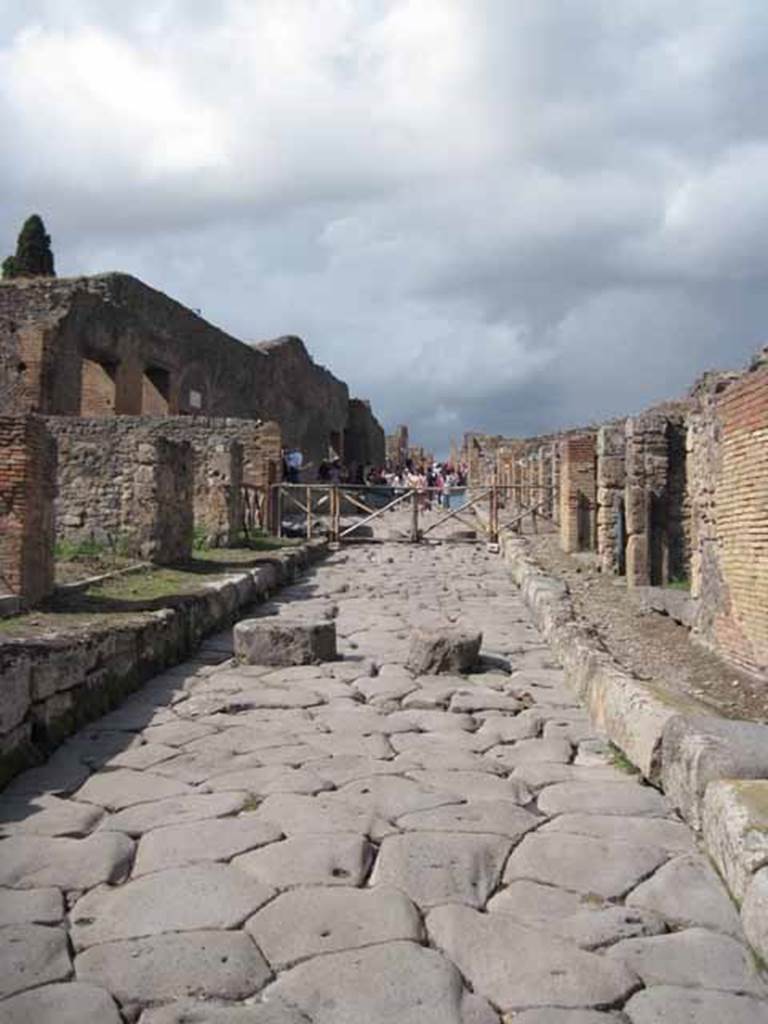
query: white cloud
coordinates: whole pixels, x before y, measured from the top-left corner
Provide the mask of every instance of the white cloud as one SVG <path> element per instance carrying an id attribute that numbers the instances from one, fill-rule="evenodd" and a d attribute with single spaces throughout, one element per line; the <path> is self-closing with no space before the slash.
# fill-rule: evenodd
<path id="1" fill-rule="evenodd" d="M 36 208 L 46 217 L 62 271 L 130 270 L 243 337 L 256 338 L 292 331 L 304 333 L 312 351 L 393 421 L 410 421 L 429 443 L 473 427 L 531 433 L 557 423 L 593 418 L 669 395 L 710 362 L 738 363 L 764 334 L 768 145 L 761 100 L 768 82 L 768 21 L 758 0 L 697 0 L 678 9 L 663 0 L 582 0 L 555 4 L 452 0 L 156 0 L 31 0 L 25 5 L 0 5 L 0 131 L 14 140 L 12 159 L 0 167 L 7 249 L 23 216 Z"/>

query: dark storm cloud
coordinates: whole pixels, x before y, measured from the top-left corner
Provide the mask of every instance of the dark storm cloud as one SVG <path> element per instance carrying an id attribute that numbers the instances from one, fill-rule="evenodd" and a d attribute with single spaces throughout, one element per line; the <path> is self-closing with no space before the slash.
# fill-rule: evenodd
<path id="1" fill-rule="evenodd" d="M 38 208 L 53 231 L 61 273 L 125 269 L 162 288 L 244 339 L 300 332 L 316 356 L 372 401 L 388 425 L 406 420 L 416 435 L 439 447 L 468 428 L 520 435 L 611 416 L 682 391 L 705 366 L 741 364 L 765 336 L 768 140 L 763 110 L 768 80 L 768 13 L 758 0 L 697 0 L 677 10 L 665 0 L 587 0 L 514 4 L 501 0 L 249 0 L 112 3 L 101 0 L 40 0 L 23 5 L 0 2 L 0 132 L 12 142 L 0 167 L 5 245 L 10 248 L 21 217 Z"/>

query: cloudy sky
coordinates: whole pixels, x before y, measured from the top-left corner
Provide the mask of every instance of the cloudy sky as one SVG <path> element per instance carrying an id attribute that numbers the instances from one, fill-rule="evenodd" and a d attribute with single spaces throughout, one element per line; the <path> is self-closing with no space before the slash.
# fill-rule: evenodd
<path id="1" fill-rule="evenodd" d="M 11 252 L 21 220 L 40 211 L 53 236 L 59 274 L 127 270 L 202 312 L 205 317 L 245 340 L 300 333 L 315 356 L 372 403 L 386 427 L 408 421 L 416 438 L 440 448 L 469 428 L 518 436 L 605 418 L 681 392 L 703 368 L 741 366 L 768 335 L 768 4 L 761 0 L 378 0 L 0 0 L 0 246 Z"/>

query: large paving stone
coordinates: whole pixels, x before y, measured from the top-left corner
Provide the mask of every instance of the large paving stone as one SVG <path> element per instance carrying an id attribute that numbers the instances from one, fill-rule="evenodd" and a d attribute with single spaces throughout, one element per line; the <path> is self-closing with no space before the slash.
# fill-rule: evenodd
<path id="1" fill-rule="evenodd" d="M 627 905 L 653 911 L 659 914 L 675 929 L 699 926 L 741 937 L 741 925 L 738 913 L 721 880 L 705 857 L 699 854 L 688 854 L 676 858 L 661 867 L 656 874 L 636 888 L 626 899 Z"/>
<path id="2" fill-rule="evenodd" d="M 259 911 L 247 922 L 246 927 L 275 970 L 281 969 L 313 956 L 397 940 L 420 940 L 421 926 L 418 911 L 403 893 L 383 885 L 370 890 L 312 887 L 296 889 L 283 894 Z"/>
<path id="3" fill-rule="evenodd" d="M 631 1024 L 727 1024 L 763 1024 L 768 1018 L 768 1005 L 763 1001 L 748 997 L 697 988 L 676 987 L 661 985 L 638 992 L 629 1000 L 624 1011 Z"/>
<path id="4" fill-rule="evenodd" d="M 702 826 L 702 804 L 706 787 L 710 782 L 721 779 L 765 779 L 768 775 L 768 725 L 707 716 L 688 716 L 676 715 L 668 721 L 664 729 L 662 747 L 662 779 L 665 792 L 687 821 L 697 830 Z"/>
<path id="5" fill-rule="evenodd" d="M 374 852 L 363 836 L 347 833 L 335 833 L 331 835 L 309 834 L 289 838 L 277 843 L 237 856 L 232 862 L 235 867 L 257 878 L 263 883 L 281 888 L 303 885 L 356 886 L 362 884 Z"/>
<path id="6" fill-rule="evenodd" d="M 592 784 L 602 784 L 614 782 L 626 784 L 627 778 L 626 774 L 608 765 L 599 768 L 568 764 L 545 762 L 528 762 L 515 767 L 511 776 L 524 782 L 533 790 L 539 790 L 558 783 L 573 782 L 586 782 Z"/>
<path id="7" fill-rule="evenodd" d="M 502 743 L 506 743 L 534 738 L 542 732 L 543 718 L 536 708 L 530 708 L 513 717 L 505 716 L 488 716 L 478 731 L 478 735 L 487 737 L 489 741 L 489 747 Z"/>
<path id="8" fill-rule="evenodd" d="M 526 785 L 518 780 L 498 777 L 495 773 L 489 772 L 455 770 L 447 771 L 414 770 L 408 773 L 410 778 L 426 788 L 432 788 L 447 794 L 452 794 L 455 799 L 466 800 L 504 799 L 523 805 L 532 801 L 532 794 Z"/>
<path id="9" fill-rule="evenodd" d="M 753 958 L 745 946 L 729 937 L 698 928 L 692 928 L 673 934 L 622 941 L 608 951 L 607 956 L 625 963 L 642 978 L 646 986 L 666 985 L 711 989 L 767 997 L 768 991 L 756 972 Z"/>
<path id="10" fill-rule="evenodd" d="M 587 1010 L 569 1010 L 558 1008 L 550 1007 L 532 1010 L 527 1010 L 514 1016 L 513 1024 L 621 1024 L 621 1018 L 618 1014 Z"/>
<path id="11" fill-rule="evenodd" d="M 419 907 L 433 907 L 443 903 L 456 902 L 482 907 L 495 887 L 511 845 L 509 840 L 498 835 L 466 834 L 453 835 L 443 832 L 411 832 L 387 837 L 382 844 L 372 877 L 372 884 L 388 883 L 404 891 Z"/>
<path id="12" fill-rule="evenodd" d="M 126 769 L 118 769 L 114 771 L 101 771 L 91 776 L 75 795 L 75 799 L 115 811 L 137 804 L 154 801 L 173 796 L 189 795 L 193 792 L 189 786 L 174 780 L 148 772 L 139 772 Z"/>
<path id="13" fill-rule="evenodd" d="M 427 810 L 449 804 L 456 803 L 459 798 L 451 791 L 441 791 L 439 786 L 432 789 L 425 785 L 420 785 L 410 779 L 384 775 L 379 775 L 355 781 L 344 786 L 338 791 L 338 798 L 347 804 L 368 809 L 374 814 L 391 820 L 411 812 Z"/>
<path id="14" fill-rule="evenodd" d="M 695 838 L 689 827 L 679 822 L 662 819 L 650 819 L 643 817 L 628 817 L 617 815 L 597 815 L 576 813 L 559 815 L 541 828 L 542 835 L 557 832 L 563 832 L 656 846 L 672 852 L 689 852 L 695 850 Z"/>
<path id="15" fill-rule="evenodd" d="M 233 867 L 216 862 L 169 869 L 138 878 L 118 887 L 98 887 L 79 899 L 70 913 L 72 943 L 77 950 L 102 943 L 163 933 L 236 928 L 274 895 L 274 890 Z"/>
<path id="16" fill-rule="evenodd" d="M 184 825 L 158 828 L 144 834 L 139 843 L 133 870 L 134 877 L 169 868 L 202 862 L 228 860 L 236 855 L 268 844 L 283 838 L 280 828 L 249 813 L 238 816 Z"/>
<path id="17" fill-rule="evenodd" d="M 63 916 L 63 904 L 61 892 L 55 888 L 19 890 L 7 889 L 0 890 L 0 927 L 11 924 L 35 923 L 40 924 L 57 924 Z"/>
<path id="18" fill-rule="evenodd" d="M 265 997 L 297 1008 L 313 1024 L 455 1024 L 497 1024 L 499 1018 L 484 1001 L 466 992 L 457 969 L 437 952 L 409 942 L 393 942 L 365 949 L 317 957 L 286 972 L 266 990 Z"/>
<path id="19" fill-rule="evenodd" d="M 70 982 L 50 984 L 18 995 L 0 1003 L 0 1020 L 5 1024 L 121 1024 L 121 1018 L 116 1005 L 110 994 L 103 989 L 88 984 Z"/>
<path id="20" fill-rule="evenodd" d="M 479 687 L 468 690 L 461 690 L 454 694 L 450 702 L 449 708 L 452 712 L 461 713 L 471 713 L 489 711 L 502 711 L 512 714 L 521 710 L 522 704 L 518 699 L 486 687 Z"/>
<path id="21" fill-rule="evenodd" d="M 596 949 L 627 938 L 658 934 L 665 931 L 664 921 L 654 913 L 629 907 L 613 905 L 594 896 L 587 897 L 565 890 L 530 882 L 522 881 L 512 884 L 493 897 L 488 905 L 488 912 L 508 914 L 521 924 L 549 932 L 584 949 Z"/>
<path id="22" fill-rule="evenodd" d="M 545 763 L 566 764 L 570 761 L 572 754 L 572 747 L 570 741 L 563 739 L 533 738 L 516 742 L 512 745 L 504 744 L 493 748 L 486 753 L 486 757 L 499 763 L 512 770 L 524 764 Z"/>
<path id="23" fill-rule="evenodd" d="M 150 803 L 136 805 L 105 817 L 99 827 L 99 831 L 122 832 L 132 836 L 139 836 L 161 826 L 178 825 L 231 815 L 241 810 L 249 801 L 249 793 L 241 791 L 207 794 L 198 792 L 193 795 L 167 798 Z"/>
<path id="24" fill-rule="evenodd" d="M 206 1003 L 184 1001 L 161 1007 L 145 1010 L 139 1020 L 139 1024 L 307 1024 L 308 1018 L 297 1010 L 283 1005 L 277 1005 L 256 1003 L 247 1005 L 228 1007 Z"/>
<path id="25" fill-rule="evenodd" d="M 313 795 L 318 792 L 332 788 L 331 784 L 308 769 L 299 769 L 281 765 L 245 768 L 217 775 L 208 779 L 202 788 L 218 792 L 229 790 L 242 791 L 257 797 L 281 792 Z"/>
<path id="26" fill-rule="evenodd" d="M 482 633 L 458 629 L 419 629 L 412 633 L 406 666 L 416 676 L 443 673 L 452 674 L 468 672 L 477 664 L 482 640 Z"/>
<path id="27" fill-rule="evenodd" d="M 356 755 L 339 755 L 326 757 L 310 763 L 311 771 L 334 786 L 341 787 L 348 783 L 369 777 L 378 774 L 391 775 L 403 773 L 402 766 L 395 765 L 395 759 L 389 760 L 382 760 Z"/>
<path id="28" fill-rule="evenodd" d="M 26 889 L 52 886 L 64 889 L 84 890 L 104 882 L 118 882 L 129 873 L 135 845 L 128 837 L 120 833 L 93 834 L 83 839 L 53 838 L 34 836 L 14 836 L 0 842 L 0 886 Z"/>
<path id="29" fill-rule="evenodd" d="M 377 839 L 396 831 L 393 825 L 370 808 L 343 802 L 336 794 L 332 796 L 323 794 L 313 797 L 289 794 L 276 794 L 268 797 L 261 803 L 255 814 L 259 819 L 275 824 L 287 835 L 298 835 L 312 833 L 358 833 Z"/>
<path id="30" fill-rule="evenodd" d="M 148 742 L 143 744 L 134 746 L 117 754 L 108 760 L 109 765 L 112 769 L 119 767 L 137 770 L 144 770 L 155 766 L 178 755 L 178 749 L 169 745 Z"/>
<path id="31" fill-rule="evenodd" d="M 48 836 L 86 836 L 97 824 L 103 813 L 101 809 L 48 795 L 43 797 L 23 799 L 3 799 L 0 803 L 0 837 L 18 834 L 32 834 Z"/>
<path id="32" fill-rule="evenodd" d="M 446 751 L 438 754 L 432 751 L 423 751 L 418 748 L 412 748 L 396 755 L 392 762 L 402 772 L 408 772 L 420 768 L 430 771 L 476 771 L 485 772 L 499 776 L 505 776 L 509 773 L 504 767 L 486 759 L 483 755 L 466 750 Z"/>
<path id="33" fill-rule="evenodd" d="M 234 652 L 238 661 L 252 665 L 289 666 L 311 665 L 318 662 L 333 661 L 337 659 L 336 628 L 334 621 L 292 621 L 283 616 L 275 618 L 269 617 L 242 620 L 233 627 Z"/>
<path id="34" fill-rule="evenodd" d="M 453 905 L 440 907 L 430 912 L 427 918 L 427 927 L 431 940 L 450 957 L 479 994 L 484 996 L 505 1011 L 553 1005 L 564 1008 L 598 1007 L 613 1005 L 627 996 L 638 986 L 638 978 L 630 969 L 592 953 L 581 951 L 549 934 L 525 927 L 503 914 L 481 914 L 467 907 Z"/>
<path id="35" fill-rule="evenodd" d="M 543 790 L 538 799 L 538 805 L 541 811 L 549 815 L 577 812 L 587 814 L 618 814 L 628 816 L 664 817 L 669 814 L 669 806 L 662 795 L 652 788 L 635 782 L 618 783 L 607 785 L 597 782 L 569 782 L 552 785 Z"/>
<path id="36" fill-rule="evenodd" d="M 544 835 L 539 833 L 526 836 L 510 857 L 504 873 L 504 882 L 526 879 L 563 887 L 586 894 L 593 894 L 607 899 L 622 896 L 663 863 L 667 857 L 666 851 L 656 847 L 563 833 Z"/>
<path id="37" fill-rule="evenodd" d="M 143 734 L 146 741 L 155 744 L 167 745 L 173 747 L 183 747 L 199 739 L 211 736 L 215 732 L 211 725 L 189 720 L 175 720 L 145 729 Z"/>
<path id="38" fill-rule="evenodd" d="M 519 838 L 540 823 L 540 819 L 507 800 L 493 799 L 476 801 L 406 814 L 396 820 L 398 827 L 405 830 L 457 833 L 478 833 L 502 835 L 514 840 Z"/>
<path id="39" fill-rule="evenodd" d="M 160 935 L 93 946 L 76 956 L 75 965 L 78 980 L 100 985 L 109 990 L 122 1005 L 131 1011 L 138 1007 L 187 998 L 241 1000 L 257 992 L 270 978 L 269 967 L 250 937 L 242 932 L 200 931 Z"/>
<path id="40" fill-rule="evenodd" d="M 63 929 L 34 924 L 10 925 L 0 929 L 0 998 L 47 983 L 65 979 L 71 974 L 71 965 L 67 948 L 66 934 Z M 0 1004 L 0 1019 L 2 1019 L 2 1008 Z"/>

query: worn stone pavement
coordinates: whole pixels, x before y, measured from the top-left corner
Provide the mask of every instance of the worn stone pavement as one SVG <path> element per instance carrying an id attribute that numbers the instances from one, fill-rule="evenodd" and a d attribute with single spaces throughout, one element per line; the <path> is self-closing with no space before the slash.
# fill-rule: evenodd
<path id="1" fill-rule="evenodd" d="M 192 660 L 154 680 L 125 704 L 73 738 L 44 766 L 18 777 L 0 798 L 0 1019 L 3 1024 L 116 1024 L 397 1024 L 756 1024 L 768 1021 L 767 989 L 742 938 L 738 915 L 717 875 L 659 793 L 621 770 L 574 701 L 499 558 L 474 545 L 389 545 L 351 547 L 335 554 L 257 613 L 336 619 L 342 661 L 280 670 L 234 665 L 228 636 L 216 637 Z M 485 672 L 465 677 L 412 677 L 403 667 L 413 626 L 455 621 L 484 631 Z"/>

